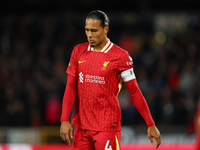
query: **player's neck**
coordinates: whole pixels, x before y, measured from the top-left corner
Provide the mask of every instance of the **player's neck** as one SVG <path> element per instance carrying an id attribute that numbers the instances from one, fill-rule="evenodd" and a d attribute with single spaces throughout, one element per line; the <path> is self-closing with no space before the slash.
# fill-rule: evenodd
<path id="1" fill-rule="evenodd" d="M 109 41 L 110 40 L 106 37 L 100 44 L 92 48 L 94 48 L 94 51 L 100 52 Z"/>

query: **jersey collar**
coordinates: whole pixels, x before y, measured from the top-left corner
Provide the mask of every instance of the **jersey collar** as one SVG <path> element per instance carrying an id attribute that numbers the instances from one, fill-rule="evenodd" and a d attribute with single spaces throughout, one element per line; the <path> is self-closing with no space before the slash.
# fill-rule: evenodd
<path id="1" fill-rule="evenodd" d="M 106 53 L 112 48 L 113 44 L 108 38 L 109 41 L 107 43 L 100 52 Z M 88 51 L 94 51 L 94 48 L 89 45 L 88 47 Z"/>

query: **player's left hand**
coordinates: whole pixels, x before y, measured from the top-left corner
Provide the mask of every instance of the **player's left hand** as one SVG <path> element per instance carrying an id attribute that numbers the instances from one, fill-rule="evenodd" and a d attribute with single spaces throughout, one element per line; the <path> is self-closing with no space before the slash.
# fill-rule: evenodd
<path id="1" fill-rule="evenodd" d="M 153 126 L 148 127 L 147 133 L 149 138 L 152 145 L 154 144 L 154 142 L 153 138 L 154 138 L 157 144 L 156 148 L 158 148 L 161 143 L 161 136 L 159 131 L 155 125 Z"/>

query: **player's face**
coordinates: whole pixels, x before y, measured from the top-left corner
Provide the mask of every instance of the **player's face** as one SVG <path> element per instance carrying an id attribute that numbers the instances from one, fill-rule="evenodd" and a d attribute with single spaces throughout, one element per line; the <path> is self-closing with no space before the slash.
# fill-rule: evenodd
<path id="1" fill-rule="evenodd" d="M 90 45 L 94 47 L 100 45 L 105 39 L 106 41 L 107 36 L 108 28 L 107 26 L 103 28 L 100 24 L 102 22 L 99 20 L 88 18 L 87 20 L 86 18 L 85 31 L 86 35 L 88 40 L 90 44 Z"/>

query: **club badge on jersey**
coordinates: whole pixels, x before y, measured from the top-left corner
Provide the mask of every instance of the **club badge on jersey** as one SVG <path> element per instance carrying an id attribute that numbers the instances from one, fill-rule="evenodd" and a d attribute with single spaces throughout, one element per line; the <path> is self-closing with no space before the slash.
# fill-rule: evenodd
<path id="1" fill-rule="evenodd" d="M 107 67 L 109 63 L 109 61 L 105 61 L 103 64 L 103 68 L 102 66 L 101 70 L 106 70 Z"/>

